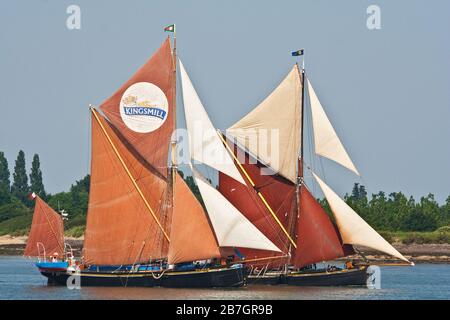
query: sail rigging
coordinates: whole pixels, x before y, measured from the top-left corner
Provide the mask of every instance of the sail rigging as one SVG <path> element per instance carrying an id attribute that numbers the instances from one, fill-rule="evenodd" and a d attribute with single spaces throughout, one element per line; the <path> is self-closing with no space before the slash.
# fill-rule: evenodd
<path id="1" fill-rule="evenodd" d="M 85 261 L 91 264 L 106 265 L 113 265 L 132 264 L 153 259 L 165 257 L 167 253 L 168 240 L 165 236 L 168 226 L 161 223 L 163 216 L 169 214 L 166 201 L 167 182 L 153 171 L 146 161 L 126 142 L 108 121 L 94 110 L 92 110 L 92 143 L 91 182 L 87 221 L 84 244 L 84 255 Z"/>
<path id="2" fill-rule="evenodd" d="M 33 257 L 43 257 L 44 252 L 39 251 L 43 249 L 47 255 L 52 255 L 56 252 L 61 258 L 64 253 L 64 230 L 62 216 L 56 212 L 38 196 L 35 197 L 35 207 L 30 232 L 28 238 L 26 247 L 24 252 L 24 256 Z M 41 244 L 44 247 L 38 248 Z"/>
<path id="3" fill-rule="evenodd" d="M 162 45 L 144 65 L 109 98 L 99 106 L 113 125 L 136 151 L 163 176 L 167 178 L 168 156 L 169 149 L 168 142 L 174 129 L 175 101 L 174 61 L 169 38 L 167 38 Z"/>
<path id="4" fill-rule="evenodd" d="M 240 146 L 273 170 L 294 183 L 296 183 L 297 177 L 297 160 L 301 142 L 300 132 L 302 120 L 301 117 L 301 100 L 302 90 L 301 81 L 298 66 L 294 65 L 290 72 L 274 91 L 263 101 L 249 113 L 229 128 L 227 130 L 227 136 L 232 136 Z"/>
<path id="5" fill-rule="evenodd" d="M 309 79 L 307 77 L 307 85 L 310 102 L 312 117 L 314 138 L 315 152 L 317 154 L 330 159 L 338 163 L 358 175 L 360 175 L 346 151 L 335 131 L 324 110 L 313 88 Z"/>
<path id="6" fill-rule="evenodd" d="M 225 149 L 201 102 L 180 59 L 180 71 L 182 82 L 182 92 L 184 104 L 186 123 L 189 134 L 189 147 L 191 159 L 207 165 L 219 171 L 224 173 L 243 184 L 245 184 L 245 182 L 234 164 L 233 160 Z"/>
<path id="7" fill-rule="evenodd" d="M 343 242 L 347 244 L 358 245 L 368 247 L 383 252 L 407 262 L 410 262 L 369 225 L 349 206 L 323 181 L 314 173 L 312 174 L 321 188 L 334 214 Z"/>

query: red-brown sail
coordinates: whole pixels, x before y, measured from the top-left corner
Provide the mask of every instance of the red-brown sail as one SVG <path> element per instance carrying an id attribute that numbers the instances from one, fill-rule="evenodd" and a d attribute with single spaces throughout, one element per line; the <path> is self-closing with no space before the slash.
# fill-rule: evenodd
<path id="1" fill-rule="evenodd" d="M 157 222 L 161 222 L 168 213 L 166 197 L 167 181 L 154 173 L 152 168 L 119 135 L 108 121 L 95 111 L 93 111 L 92 120 L 92 147 L 91 182 L 87 222 L 84 245 L 84 257 L 87 264 L 114 265 L 131 264 L 163 257 L 167 254 L 168 242 Z M 144 196 L 156 217 L 154 217 L 142 198 L 140 194 Z"/>
<path id="2" fill-rule="evenodd" d="M 56 252 L 61 258 L 64 253 L 64 234 L 63 221 L 61 215 L 56 212 L 38 196 L 35 198 L 35 208 L 30 232 L 28 238 L 27 244 L 24 252 L 24 256 L 34 257 L 43 256 L 45 251 L 46 256 L 52 255 Z"/>
<path id="3" fill-rule="evenodd" d="M 168 263 L 172 264 L 216 257 L 220 257 L 220 253 L 217 242 L 208 219 L 204 210 L 189 188 L 183 180 L 182 177 L 177 174 L 175 181 L 174 192 L 174 204 L 171 228 L 171 239 L 168 257 Z"/>
<path id="4" fill-rule="evenodd" d="M 173 101 L 174 97 L 175 87 L 173 79 L 174 75 L 173 69 L 174 65 L 169 38 L 168 37 L 157 52 L 116 92 L 112 96 L 102 103 L 100 107 L 111 122 L 134 148 L 141 154 L 143 158 L 159 171 L 163 176 L 167 177 L 168 152 L 169 148 L 168 142 L 172 134 L 174 127 L 174 121 L 173 121 L 175 101 Z M 124 94 L 129 88 L 138 83 L 149 83 L 156 86 L 161 89 L 168 101 L 168 109 L 162 125 L 154 131 L 142 133 L 130 129 L 123 119 L 121 113 L 121 101 L 126 98 Z M 141 101 L 140 105 L 148 110 L 154 101 Z"/>
<path id="5" fill-rule="evenodd" d="M 289 249 L 289 241 L 281 229 L 262 202 L 252 186 L 248 185 L 243 185 L 235 180 L 219 172 L 219 191 L 265 235 L 270 240 L 286 254 Z M 261 169 L 268 169 L 260 163 L 254 164 L 249 162 L 249 155 L 245 153 L 245 161 L 242 165 L 255 184 L 257 189 L 262 193 L 280 221 L 286 229 L 289 216 L 294 211 L 295 190 L 295 186 L 289 181 L 278 175 L 263 175 Z M 247 260 L 279 256 L 284 254 L 258 250 L 238 248 L 245 256 Z M 272 262 L 275 264 L 284 264 L 286 259 L 277 258 Z M 256 261 L 251 264 L 267 264 L 270 260 L 261 260 L 261 263 Z M 236 146 L 233 151 L 237 154 L 238 150 Z M 229 141 L 229 145 L 233 148 L 234 145 Z"/>
<path id="6" fill-rule="evenodd" d="M 351 247 L 343 245 L 338 231 L 325 211 L 304 185 L 300 189 L 299 218 L 297 224 L 297 228 L 296 232 L 297 236 L 296 242 L 297 248 L 292 261 L 296 267 L 300 267 L 322 261 L 332 260 L 350 254 Z"/>

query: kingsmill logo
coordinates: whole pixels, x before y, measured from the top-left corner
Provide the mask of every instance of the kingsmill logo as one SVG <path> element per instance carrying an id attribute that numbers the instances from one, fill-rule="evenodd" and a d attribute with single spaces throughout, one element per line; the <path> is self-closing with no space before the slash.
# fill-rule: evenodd
<path id="1" fill-rule="evenodd" d="M 122 99 L 123 107 L 123 111 L 125 115 L 130 116 L 149 116 L 158 118 L 164 120 L 166 116 L 167 112 L 157 105 L 147 100 L 142 101 L 138 101 L 137 96 L 132 95 L 128 95 Z"/>

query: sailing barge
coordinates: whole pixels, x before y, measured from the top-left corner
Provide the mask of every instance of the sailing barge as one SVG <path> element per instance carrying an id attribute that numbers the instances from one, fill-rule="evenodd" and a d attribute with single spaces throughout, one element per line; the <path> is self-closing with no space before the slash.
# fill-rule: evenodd
<path id="1" fill-rule="evenodd" d="M 365 285 L 368 277 L 367 265 L 331 270 L 314 270 L 308 266 L 354 254 L 353 245 L 361 245 L 385 252 L 403 260 L 408 261 L 377 233 L 347 205 L 312 171 L 334 214 L 335 224 L 306 187 L 304 178 L 303 125 L 305 114 L 305 81 L 308 88 L 313 122 L 316 153 L 333 160 L 358 173 L 331 125 L 303 69 L 296 64 L 277 88 L 258 106 L 224 133 L 217 131 L 211 122 L 181 61 L 179 65 L 186 123 L 189 136 L 190 167 L 204 203 L 204 208 L 178 173 L 176 137 L 171 137 L 176 125 L 176 78 L 177 72 L 176 37 L 172 49 L 169 37 L 146 64 L 115 93 L 96 109 L 91 107 L 92 122 L 91 183 L 82 263 L 65 262 L 63 266 L 44 261 L 45 265 L 37 265 L 49 282 L 65 286 L 72 276 L 79 277 L 81 286 L 237 287 L 249 283 L 300 285 Z M 258 143 L 275 149 L 265 132 L 276 129 L 279 135 L 279 164 L 251 143 L 249 137 L 256 135 Z M 198 162 L 218 171 L 219 185 L 217 190 L 195 167 Z M 199 127 L 204 134 L 200 140 L 192 138 Z M 37 241 L 31 240 L 28 245 L 36 247 Z M 60 257 L 65 255 L 65 248 L 62 244 Z M 205 150 L 216 150 L 205 155 Z"/>
<path id="2" fill-rule="evenodd" d="M 297 62 L 278 87 L 255 108 L 229 128 L 223 136 L 236 161 L 237 167 L 246 180 L 246 185 L 240 184 L 223 173 L 219 173 L 219 191 L 278 247 L 282 250 L 282 254 L 244 248 L 239 249 L 247 259 L 242 262 L 246 265 L 248 274 L 247 283 L 300 285 L 311 286 L 366 285 L 370 263 L 365 261 L 359 265 L 353 265 L 350 261 L 343 267 L 327 267 L 316 269 L 316 264 L 331 261 L 358 253 L 353 246 L 362 246 L 386 253 L 405 262 L 405 265 L 413 265 L 374 230 L 327 185 L 305 162 L 304 144 L 306 111 L 310 111 L 313 133 L 309 135 L 316 155 L 331 159 L 354 173 L 360 175 L 337 135 L 316 94 L 306 73 L 304 66 L 300 69 Z M 333 214 L 334 223 L 309 190 L 304 177 L 305 168 L 314 177 L 324 194 Z M 278 145 L 274 146 L 269 133 L 274 130 L 279 137 Z M 279 157 L 271 157 L 267 150 L 278 147 Z M 306 108 L 306 94 L 308 94 L 310 109 Z M 237 160 L 244 158 L 244 162 Z"/>
<path id="3" fill-rule="evenodd" d="M 41 273 L 49 279 L 49 283 L 63 285 L 77 277 L 81 286 L 238 287 L 245 284 L 245 274 L 243 265 L 228 256 L 233 247 L 241 247 L 279 252 L 280 250 L 203 177 L 193 166 L 192 169 L 206 205 L 205 210 L 179 174 L 176 161 L 176 142 L 170 138 L 176 126 L 176 59 L 175 42 L 172 50 L 169 37 L 150 60 L 115 93 L 100 106 L 102 113 L 91 106 L 92 123 L 91 182 L 82 263 L 62 269 L 49 267 L 40 269 Z M 230 155 L 227 163 L 222 169 L 240 176 Z M 217 134 L 214 143 L 224 148 Z M 168 162 L 170 145 L 172 156 Z"/>

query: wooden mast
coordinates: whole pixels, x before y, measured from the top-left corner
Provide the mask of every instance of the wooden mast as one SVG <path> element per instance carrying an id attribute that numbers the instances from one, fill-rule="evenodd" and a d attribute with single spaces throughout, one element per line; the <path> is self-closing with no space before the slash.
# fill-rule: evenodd
<path id="1" fill-rule="evenodd" d="M 301 113 L 300 136 L 300 145 L 299 156 L 297 160 L 297 168 L 296 191 L 296 200 L 295 211 L 290 215 L 288 223 L 289 234 L 296 240 L 297 240 L 298 235 L 294 234 L 299 216 L 300 200 L 300 189 L 302 185 L 303 177 L 304 144 L 304 97 L 305 93 L 304 84 L 305 76 L 304 61 L 303 59 L 303 63 L 301 73 L 299 69 L 298 63 L 296 63 L 297 70 L 301 79 L 302 92 L 301 101 Z M 286 273 L 287 271 L 287 266 L 290 262 L 292 257 L 292 246 L 289 249 L 289 257 L 288 261 L 286 265 Z M 304 54 L 304 50 L 302 48 L 302 55 Z"/>
<path id="2" fill-rule="evenodd" d="M 126 172 L 136 190 L 154 219 L 157 224 L 163 233 L 168 242 L 170 242 L 169 236 L 168 236 L 158 218 L 140 189 L 131 173 L 125 163 L 123 159 L 106 130 L 99 118 L 95 109 L 90 105 L 90 109 L 93 115 L 106 137 L 123 168 Z"/>
<path id="3" fill-rule="evenodd" d="M 173 42 L 173 50 L 172 54 L 173 58 L 173 84 L 172 99 L 173 109 L 172 107 L 174 126 L 175 133 L 177 129 L 176 106 L 176 86 L 177 66 L 176 43 L 176 27 L 174 23 Z M 174 197 L 173 189 L 174 190 L 173 186 L 175 182 L 177 170 L 177 161 L 176 157 L 177 145 L 176 136 L 173 136 L 171 143 L 171 164 L 172 170 L 172 197 Z"/>

